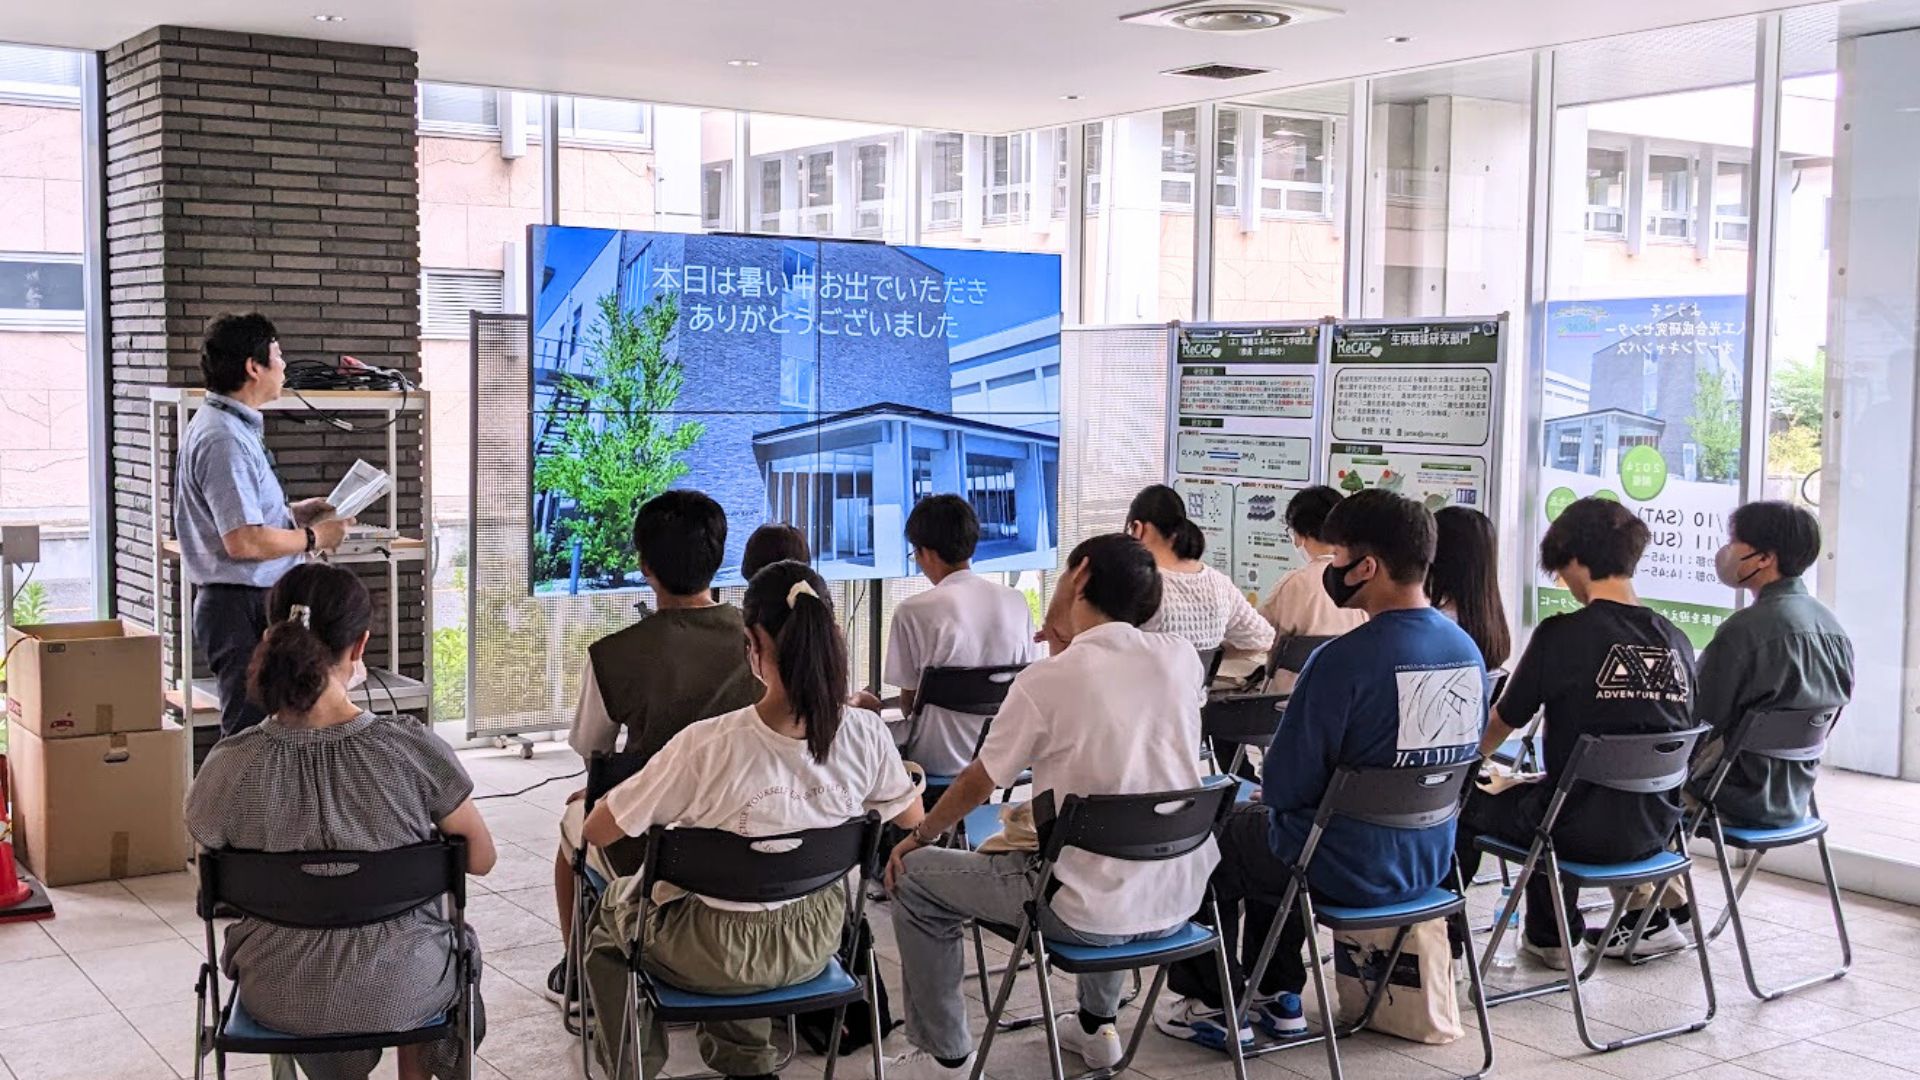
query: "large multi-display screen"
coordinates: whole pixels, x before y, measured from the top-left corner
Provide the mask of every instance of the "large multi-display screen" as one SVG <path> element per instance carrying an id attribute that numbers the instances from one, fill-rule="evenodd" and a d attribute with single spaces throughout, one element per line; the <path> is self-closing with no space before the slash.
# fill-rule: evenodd
<path id="1" fill-rule="evenodd" d="M 888 578 L 913 574 L 903 524 L 914 502 L 934 493 L 968 497 L 982 524 L 976 568 L 990 572 L 1053 568 L 1058 556 L 1060 265 L 1056 255 L 896 246 L 864 242 L 534 226 L 529 242 L 532 351 L 532 584 L 535 592 L 579 592 L 642 585 L 631 541 L 632 512 L 646 499 L 672 488 L 697 488 L 715 497 L 728 512 L 729 538 L 719 584 L 736 584 L 744 539 L 762 522 L 781 521 L 805 531 L 822 575 L 834 579 Z"/>

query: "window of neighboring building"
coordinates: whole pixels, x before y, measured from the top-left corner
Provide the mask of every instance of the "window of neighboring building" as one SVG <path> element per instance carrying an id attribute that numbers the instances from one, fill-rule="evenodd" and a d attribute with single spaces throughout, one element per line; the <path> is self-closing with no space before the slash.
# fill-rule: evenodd
<path id="1" fill-rule="evenodd" d="M 1031 163 L 1029 159 L 1029 136 L 1021 134 L 988 138 L 986 144 L 988 163 L 988 181 L 985 221 L 990 224 L 1003 223 L 1025 217 L 1029 208 Z"/>
<path id="2" fill-rule="evenodd" d="M 1324 119 L 1267 113 L 1261 116 L 1260 170 L 1261 210 L 1295 214 L 1322 215 L 1328 212 L 1327 177 L 1327 154 L 1331 143 L 1330 122 Z"/>
<path id="3" fill-rule="evenodd" d="M 729 195 L 731 186 L 731 163 L 716 164 L 703 167 L 701 200 L 703 228 L 721 230 L 731 227 L 731 211 Z"/>
<path id="4" fill-rule="evenodd" d="M 499 91 L 488 88 L 422 82 L 418 84 L 418 115 L 421 128 L 439 133 L 497 135 L 499 131 Z M 538 96 L 532 98 L 537 109 Z"/>
<path id="5" fill-rule="evenodd" d="M 1054 176 L 1054 192 L 1052 206 L 1052 212 L 1055 217 L 1064 216 L 1068 199 L 1068 186 L 1070 177 L 1069 164 L 1068 129 L 1064 127 L 1053 129 L 1050 137 L 1054 148 L 1053 170 Z"/>
<path id="6" fill-rule="evenodd" d="M 1586 164 L 1587 190 L 1586 228 L 1588 232 L 1615 235 L 1625 235 L 1627 153 L 1622 149 L 1589 145 Z"/>
<path id="7" fill-rule="evenodd" d="M 1750 224 L 1749 164 L 1745 161 L 1721 161 L 1716 164 L 1713 191 L 1714 238 L 1718 241 L 1744 243 L 1749 240 Z"/>
<path id="8" fill-rule="evenodd" d="M 777 158 L 769 158 L 758 161 L 759 182 L 757 193 L 757 212 L 758 230 L 766 232 L 780 232 L 783 194 L 783 162 Z"/>
<path id="9" fill-rule="evenodd" d="M 880 239 L 885 233 L 890 161 L 889 146 L 885 143 L 865 143 L 856 145 L 853 158 L 854 173 L 853 182 L 856 195 L 855 236 Z"/>
<path id="10" fill-rule="evenodd" d="M 800 196 L 799 233 L 815 235 L 829 235 L 833 234 L 834 186 L 834 152 L 830 150 L 801 153 L 795 160 Z"/>
<path id="11" fill-rule="evenodd" d="M 1657 152 L 1649 155 L 1647 186 L 1647 231 L 1649 236 L 1683 240 L 1692 238 L 1692 219 L 1694 211 L 1694 159 L 1689 155 Z"/>
<path id="12" fill-rule="evenodd" d="M 31 329 L 79 329 L 83 326 L 84 283 L 81 254 L 0 252 L 0 328 Z"/>
<path id="13" fill-rule="evenodd" d="M 467 338 L 470 324 L 469 313 L 476 310 L 489 315 L 505 312 L 504 276 L 500 271 L 431 268 L 423 270 L 421 295 L 422 315 L 422 337 L 438 337 Z"/>
<path id="14" fill-rule="evenodd" d="M 1085 126 L 1083 143 L 1086 177 L 1085 196 L 1086 212 L 1091 215 L 1100 209 L 1103 191 L 1104 167 L 1103 155 L 1105 134 L 1105 123 L 1092 123 Z"/>
<path id="15" fill-rule="evenodd" d="M 580 97 L 561 97 L 558 103 L 560 138 L 570 141 L 616 144 L 620 146 L 647 145 L 650 141 L 650 109 L 643 103 Z"/>
<path id="16" fill-rule="evenodd" d="M 961 225 L 965 166 L 965 136 L 956 132 L 936 132 L 929 137 L 927 148 L 929 163 L 927 182 L 929 198 L 926 219 L 922 226 L 929 229 L 956 228 Z"/>
<path id="17" fill-rule="evenodd" d="M 73 104 L 79 100 L 83 58 L 81 53 L 0 44 L 0 101 L 17 104 Z"/>
<path id="18" fill-rule="evenodd" d="M 1171 208 L 1191 208 L 1194 200 L 1194 179 L 1197 169 L 1197 110 L 1190 108 L 1169 111 L 1162 114 L 1161 163 L 1161 201 Z"/>
<path id="19" fill-rule="evenodd" d="M 1236 211 L 1239 206 L 1240 132 L 1241 110 L 1223 107 L 1218 114 L 1216 141 L 1217 145 L 1216 188 L 1216 212 Z"/>

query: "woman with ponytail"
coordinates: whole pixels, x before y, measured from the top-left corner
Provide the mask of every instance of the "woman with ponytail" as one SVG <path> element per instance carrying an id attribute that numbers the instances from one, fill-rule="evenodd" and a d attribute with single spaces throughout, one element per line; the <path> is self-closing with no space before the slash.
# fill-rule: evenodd
<path id="1" fill-rule="evenodd" d="M 872 811 L 908 830 L 922 817 L 920 794 L 883 722 L 872 712 L 847 706 L 850 661 L 825 581 L 802 562 L 780 561 L 761 569 L 748 584 L 742 607 L 749 664 L 766 689 L 758 704 L 695 723 L 678 733 L 641 771 L 600 799 L 584 825 L 587 842 L 600 846 L 643 835 L 655 825 L 721 829 L 745 836 L 770 836 L 835 826 Z M 845 914 L 843 890 L 831 888 L 785 903 L 741 903 L 681 894 L 661 886 L 641 928 L 646 966 L 674 986 L 705 993 L 751 993 L 789 985 L 817 976 L 840 944 Z M 626 1016 L 626 952 L 639 904 L 630 894 L 636 877 L 615 882 L 596 914 L 586 967 L 595 1023 Z M 771 1076 L 778 1062 L 769 1020 L 704 1024 L 699 1042 L 707 1066 L 729 1079 Z M 656 1076 L 665 1055 L 665 1031 L 640 1004 L 641 1023 L 647 1026 L 646 1076 Z M 595 1042 L 607 1071 L 619 1031 L 602 1028 Z"/>
<path id="2" fill-rule="evenodd" d="M 465 839 L 469 874 L 486 875 L 496 862 L 495 844 L 471 796 L 474 785 L 448 745 L 411 717 L 380 719 L 354 703 L 348 689 L 364 676 L 363 659 L 373 614 L 367 590 L 351 572 L 325 563 L 306 563 L 287 571 L 268 595 L 268 630 L 250 662 L 248 684 L 253 700 L 268 714 L 265 722 L 218 742 L 195 778 L 186 806 L 187 827 L 201 848 L 284 852 L 388 850 L 427 841 L 437 834 Z M 377 924 L 348 930 L 305 930 L 243 918 L 228 929 L 222 964 L 246 1009 L 266 1026 L 298 1036 L 416 1029 L 445 1012 L 457 996 L 453 925 L 433 903 Z M 400 1080 L 459 1077 L 461 1046 L 449 1040 L 398 1048 Z M 380 1049 L 298 1057 L 298 1065 L 311 1080 L 365 1080 L 379 1062 Z M 476 1009 L 476 1037 L 484 1026 L 484 1014 Z"/>
<path id="3" fill-rule="evenodd" d="M 1151 552 L 1162 576 L 1163 594 L 1159 611 L 1140 628 L 1145 631 L 1167 633 L 1184 638 L 1200 650 L 1225 649 L 1264 656 L 1273 644 L 1275 631 L 1227 576 L 1202 561 L 1206 541 L 1199 527 L 1188 516 L 1184 500 L 1171 486 L 1153 485 L 1141 490 L 1129 507 L 1125 530 Z"/>

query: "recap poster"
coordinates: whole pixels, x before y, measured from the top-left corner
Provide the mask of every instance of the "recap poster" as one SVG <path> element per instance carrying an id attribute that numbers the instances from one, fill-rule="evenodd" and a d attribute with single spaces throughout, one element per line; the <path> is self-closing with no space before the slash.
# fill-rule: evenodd
<path id="1" fill-rule="evenodd" d="M 1622 501 L 1646 522 L 1653 536 L 1636 578 L 1642 601 L 1671 620 L 1699 647 L 1706 645 L 1733 608 L 1734 593 L 1717 582 L 1713 556 L 1726 539 L 1726 519 L 1739 500 L 1741 374 L 1746 343 L 1744 295 L 1565 301 L 1548 304 L 1546 410 L 1543 424 L 1542 531 L 1576 498 L 1594 496 Z M 1548 586 L 1538 589 L 1536 619 L 1572 609 L 1575 601 L 1564 589 Z"/>

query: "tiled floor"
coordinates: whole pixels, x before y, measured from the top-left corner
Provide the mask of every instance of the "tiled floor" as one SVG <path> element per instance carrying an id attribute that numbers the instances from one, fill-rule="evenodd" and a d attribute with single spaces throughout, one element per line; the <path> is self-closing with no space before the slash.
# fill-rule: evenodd
<path id="1" fill-rule="evenodd" d="M 1920 865 L 1920 783 L 1828 768 L 1823 773 L 1819 788 L 1822 813 L 1832 824 L 1832 843 Z"/>
<path id="2" fill-rule="evenodd" d="M 192 913 L 192 880 L 183 874 L 55 890 L 59 917 L 49 922 L 0 926 L 0 1080 L 169 1080 L 192 1075 L 191 1024 L 201 930 Z M 1499 1076 L 1537 1080 L 1662 1080 L 1669 1077 L 1867 1080 L 1920 1073 L 1920 909 L 1851 896 L 1848 911 L 1857 954 L 1852 975 L 1781 1001 L 1762 1005 L 1745 992 L 1730 936 L 1712 950 L 1720 1014 L 1702 1033 L 1606 1055 L 1590 1055 L 1577 1041 L 1566 995 L 1494 1010 Z M 504 852 L 498 869 L 477 882 L 470 910 L 489 958 L 484 984 L 491 1024 L 479 1076 L 525 1080 L 580 1077 L 574 1046 L 538 990 L 560 950 L 549 887 L 557 814 L 577 780 L 558 780 L 539 789 L 482 803 Z M 1590 1013 L 1604 1036 L 1664 1025 L 1705 1001 L 1696 966 L 1683 957 L 1632 970 L 1609 963 L 1592 989 Z M 1767 972 L 1788 973 L 1832 965 L 1835 952 L 1823 899 L 1810 885 L 1762 876 L 1747 905 Z M 1477 1035 L 1437 1048 L 1369 1034 L 1342 1044 L 1347 1074 L 1357 1080 L 1420 1080 L 1464 1073 L 1478 1062 Z M 555 743 L 529 761 L 491 751 L 465 755 L 482 794 L 504 794 L 577 769 L 578 761 Z M 1135 1072 L 1152 1080 L 1223 1080 L 1232 1074 L 1225 1058 L 1148 1033 Z M 998 1080 L 1044 1077 L 1043 1035 L 1031 1029 L 997 1043 L 987 1069 Z M 1252 1080 L 1326 1076 L 1324 1053 L 1310 1047 L 1258 1060 L 1248 1067 Z M 897 1008 L 898 969 L 884 910 L 874 922 Z M 264 1059 L 235 1057 L 231 1077 L 267 1080 Z M 689 1037 L 677 1036 L 673 1073 L 698 1069 Z M 820 1058 L 803 1056 L 784 1073 L 795 1080 L 820 1077 Z M 1016 1007 L 1036 1000 L 1029 981 L 1015 994 Z M 855 1057 L 839 1073 L 851 1080 L 865 1074 Z M 1494 902 L 1488 886 L 1474 897 L 1482 909 Z M 1718 898 L 1718 886 L 1702 882 L 1702 893 Z M 392 1077 L 391 1060 L 377 1076 Z"/>

